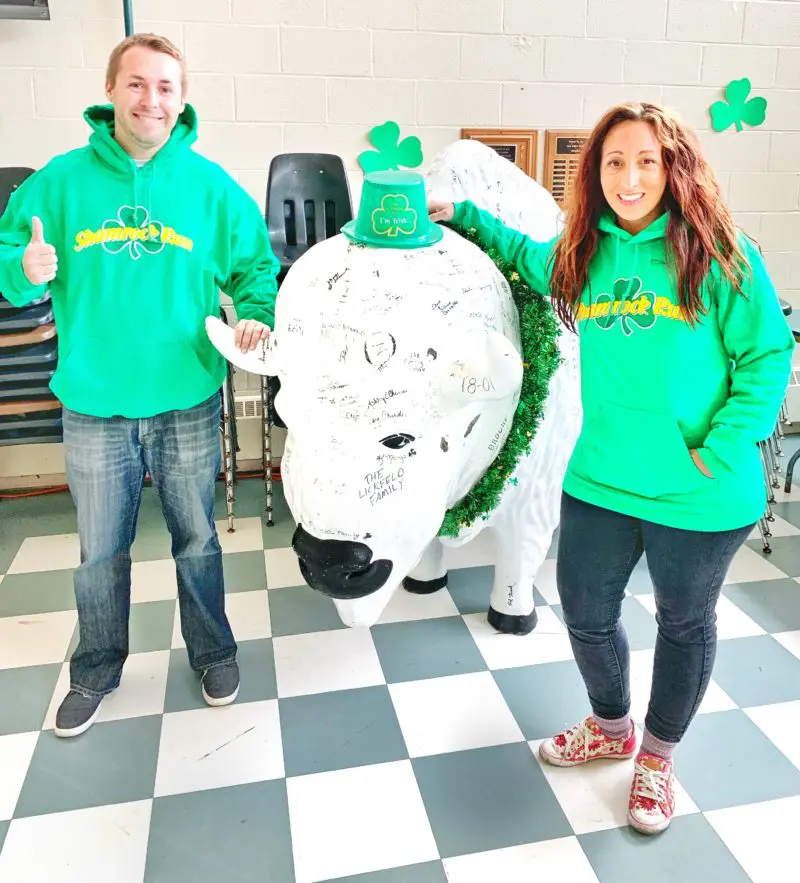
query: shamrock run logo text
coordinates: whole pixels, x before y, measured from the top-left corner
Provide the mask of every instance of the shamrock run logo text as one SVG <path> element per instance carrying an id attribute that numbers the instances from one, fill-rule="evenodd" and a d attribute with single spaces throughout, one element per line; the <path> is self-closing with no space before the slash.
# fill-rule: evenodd
<path id="1" fill-rule="evenodd" d="M 372 213 L 372 223 L 374 232 L 379 235 L 387 235 L 393 238 L 400 233 L 411 236 L 416 230 L 417 222 L 417 212 L 409 206 L 409 202 L 407 196 L 400 194 L 387 194 L 382 199 L 380 208 L 375 209 Z"/>
<path id="2" fill-rule="evenodd" d="M 638 328 L 644 330 L 651 328 L 659 317 L 686 322 L 686 317 L 682 309 L 667 298 L 648 291 L 642 291 L 642 281 L 638 276 L 630 279 L 617 279 L 611 294 L 601 293 L 591 305 L 581 304 L 578 308 L 577 321 L 594 320 L 598 327 L 604 330 L 611 330 L 615 325 L 619 325 L 624 335 L 629 336 Z"/>
<path id="3" fill-rule="evenodd" d="M 84 229 L 75 236 L 74 251 L 78 252 L 100 244 L 107 253 L 116 254 L 127 251 L 133 260 L 138 260 L 143 253 L 155 254 L 161 251 L 167 245 L 191 252 L 193 248 L 193 241 L 160 222 L 151 220 L 147 209 L 142 206 L 130 206 L 126 205 L 119 208 L 116 219 L 106 220 L 99 230 Z"/>

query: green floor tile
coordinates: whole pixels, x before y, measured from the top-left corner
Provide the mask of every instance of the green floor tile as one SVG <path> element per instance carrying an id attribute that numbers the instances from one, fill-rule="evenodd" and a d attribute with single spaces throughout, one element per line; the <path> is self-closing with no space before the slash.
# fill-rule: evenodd
<path id="1" fill-rule="evenodd" d="M 43 665 L 0 670 L 0 736 L 37 731 L 42 727 L 61 669 L 61 664 Z"/>
<path id="2" fill-rule="evenodd" d="M 769 635 L 719 641 L 713 678 L 740 708 L 800 699 L 800 661 Z"/>
<path id="3" fill-rule="evenodd" d="M 487 666 L 463 619 L 459 616 L 409 622 L 379 624 L 372 628 L 373 639 L 387 682 L 392 683 L 487 670 Z"/>
<path id="4" fill-rule="evenodd" d="M 25 536 L 14 531 L 10 532 L 6 529 L 0 528 L 0 573 L 6 573 L 17 554 Z M 0 516 L 1 518 L 8 513 L 4 512 Z"/>
<path id="5" fill-rule="evenodd" d="M 494 566 L 489 566 L 452 569 L 448 573 L 448 589 L 459 612 L 463 615 L 479 613 L 484 613 L 488 611 L 492 586 L 494 577 Z"/>
<path id="6" fill-rule="evenodd" d="M 412 763 L 441 858 L 509 847 L 572 835 L 572 829 L 526 742 L 413 759 Z"/>
<path id="7" fill-rule="evenodd" d="M 153 796 L 162 718 L 158 715 L 96 724 L 84 735 L 71 739 L 59 739 L 50 731 L 43 732 L 39 738 L 15 812 L 17 818 L 148 799 Z"/>
<path id="8" fill-rule="evenodd" d="M 153 804 L 144 883 L 175 883 L 180 880 L 200 883 L 295 883 L 285 779 L 155 799 Z"/>
<path id="9" fill-rule="evenodd" d="M 73 569 L 29 573 L 7 574 L 0 583 L 0 617 L 29 615 L 75 609 Z"/>
<path id="10" fill-rule="evenodd" d="M 668 830 L 658 836 L 648 837 L 639 834 L 627 827 L 596 832 L 580 836 L 578 839 L 597 876 L 599 883 L 620 883 L 624 880 L 646 880 L 650 883 L 665 883 L 705 881 L 723 881 L 727 883 L 749 883 L 749 878 L 703 815 L 690 815 L 674 818 Z"/>
<path id="11" fill-rule="evenodd" d="M 764 553 L 761 539 L 748 541 L 747 545 L 768 562 L 790 577 L 800 577 L 800 543 L 796 537 L 774 537 L 770 539 L 771 553 Z"/>
<path id="12" fill-rule="evenodd" d="M 345 628 L 334 604 L 333 600 L 307 586 L 298 586 L 270 590 L 268 594 L 272 635 L 275 637 L 325 631 Z"/>
<path id="13" fill-rule="evenodd" d="M 526 740 L 536 740 L 550 737 L 581 720 L 590 712 L 585 686 L 574 662 L 568 661 L 497 670 L 492 673 L 497 684 L 522 731 Z"/>
<path id="14" fill-rule="evenodd" d="M 168 650 L 171 648 L 174 619 L 177 600 L 166 600 L 164 601 L 144 602 L 131 605 L 129 620 L 129 654 Z M 78 644 L 80 629 L 77 625 L 67 653 L 67 659 L 71 656 Z"/>
<path id="15" fill-rule="evenodd" d="M 265 518 L 262 518 L 262 536 L 264 549 L 286 548 L 290 547 L 296 526 L 289 516 L 284 516 L 279 520 L 276 516 L 274 524 L 270 527 L 267 523 Z"/>
<path id="16" fill-rule="evenodd" d="M 166 526 L 162 524 L 161 526 L 149 526 L 139 529 L 131 549 L 131 557 L 134 562 L 154 560 L 165 560 L 171 558 L 171 538 Z"/>
<path id="17" fill-rule="evenodd" d="M 279 701 L 284 760 L 287 777 L 401 760 L 409 757 L 389 691 L 385 686 L 363 688 L 283 699 Z"/>
<path id="18" fill-rule="evenodd" d="M 267 588 L 266 577 L 265 559 L 263 551 L 246 551 L 248 552 L 228 553 L 223 555 L 223 569 L 226 594 L 230 594 L 239 592 L 263 590 Z"/>
<path id="19" fill-rule="evenodd" d="M 447 877 L 441 862 L 430 862 L 422 864 L 418 864 L 352 876 L 321 881 L 321 883 L 447 883 Z"/>
<path id="20" fill-rule="evenodd" d="M 11 821 L 0 821 L 0 853 L 2 850 L 8 830 Z"/>
<path id="21" fill-rule="evenodd" d="M 800 585 L 793 579 L 777 579 L 753 583 L 733 584 L 723 587 L 723 594 L 752 619 L 769 633 L 775 633 L 800 629 Z"/>
<path id="22" fill-rule="evenodd" d="M 697 715 L 676 753 L 675 768 L 678 779 L 702 812 L 706 811 L 800 795 L 800 772 L 741 710 L 735 710 Z"/>
<path id="23" fill-rule="evenodd" d="M 171 646 L 175 609 L 177 601 L 168 600 L 135 604 L 131 605 L 129 641 L 131 654 L 165 650 L 169 650 Z"/>
<path id="24" fill-rule="evenodd" d="M 251 641 L 239 642 L 237 658 L 240 671 L 240 690 L 236 701 L 240 703 L 263 701 L 277 698 L 277 692 L 273 648 L 271 638 Z M 181 648 L 171 650 L 165 701 L 165 712 L 170 713 L 205 708 L 206 704 L 202 697 L 199 675 L 192 670 L 189 666 L 186 650 Z"/>

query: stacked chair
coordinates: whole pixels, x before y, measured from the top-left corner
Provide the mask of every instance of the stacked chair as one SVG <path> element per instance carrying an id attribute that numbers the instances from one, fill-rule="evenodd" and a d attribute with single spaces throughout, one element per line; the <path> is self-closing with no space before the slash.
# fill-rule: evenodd
<path id="1" fill-rule="evenodd" d="M 296 260 L 317 243 L 338 234 L 342 226 L 353 218 L 352 205 L 346 172 L 341 158 L 337 155 L 313 153 L 292 153 L 275 156 L 270 164 L 267 191 L 265 214 L 272 249 L 280 263 L 279 286 Z M 261 378 L 262 429 L 262 459 L 265 488 L 265 505 L 268 526 L 273 526 L 272 487 L 272 453 L 271 430 L 273 425 L 286 428 L 274 407 L 273 400 L 280 387 L 278 378 Z"/>
<path id="2" fill-rule="evenodd" d="M 56 332 L 49 293 L 26 307 L 16 308 L 5 299 L 0 291 L 0 445 L 14 445 L 63 441 L 61 404 L 50 391 L 49 384 L 57 365 L 58 353 Z M 0 168 L 0 216 L 4 212 L 11 194 L 35 170 L 27 168 Z"/>

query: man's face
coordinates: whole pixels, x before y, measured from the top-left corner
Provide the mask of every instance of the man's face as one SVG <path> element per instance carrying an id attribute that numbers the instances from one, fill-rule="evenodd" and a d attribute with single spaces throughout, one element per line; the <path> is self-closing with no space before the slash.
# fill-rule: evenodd
<path id="1" fill-rule="evenodd" d="M 106 85 L 106 95 L 114 106 L 116 138 L 129 153 L 154 153 L 167 141 L 185 105 L 181 81 L 182 73 L 180 63 L 169 55 L 139 46 L 133 46 L 122 55 L 115 83 Z"/>

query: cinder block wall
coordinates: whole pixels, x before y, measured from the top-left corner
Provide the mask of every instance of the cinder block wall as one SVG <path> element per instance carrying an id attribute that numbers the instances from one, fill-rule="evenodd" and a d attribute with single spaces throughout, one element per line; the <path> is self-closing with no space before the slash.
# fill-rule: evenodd
<path id="1" fill-rule="evenodd" d="M 226 167 L 263 207 L 269 160 L 278 152 L 319 150 L 341 154 L 349 170 L 356 205 L 360 191 L 359 152 L 367 147 L 370 127 L 391 118 L 422 140 L 426 161 L 458 136 L 462 127 L 590 127 L 609 105 L 625 99 L 648 99 L 677 107 L 698 130 L 737 219 L 760 242 L 780 293 L 800 310 L 800 2 L 793 0 L 382 0 L 133 0 L 136 29 L 162 32 L 186 51 L 191 72 L 190 97 L 201 118 L 199 149 Z M 103 100 L 103 69 L 110 50 L 124 35 L 121 0 L 50 0 L 51 22 L 0 22 L 0 165 L 42 165 L 53 155 L 85 142 L 84 106 Z M 731 79 L 747 76 L 769 104 L 765 126 L 740 132 L 711 132 L 708 108 Z"/>

